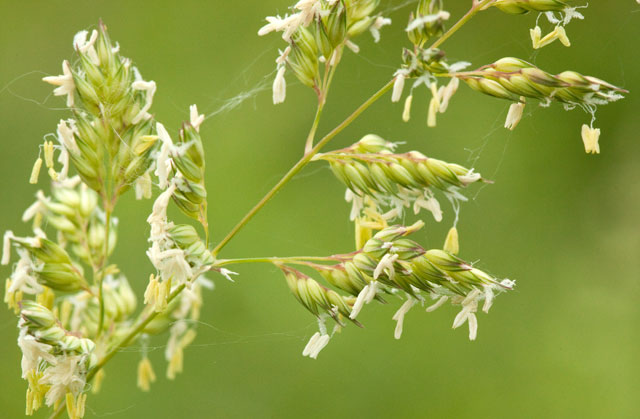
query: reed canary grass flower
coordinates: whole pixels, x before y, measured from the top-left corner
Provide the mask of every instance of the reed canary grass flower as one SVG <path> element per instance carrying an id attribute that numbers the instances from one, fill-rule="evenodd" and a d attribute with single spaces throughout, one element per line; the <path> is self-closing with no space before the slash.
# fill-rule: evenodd
<path id="1" fill-rule="evenodd" d="M 392 22 L 377 11 L 378 0 L 299 0 L 283 17 L 270 15 L 258 35 L 280 32 L 286 45 L 278 52 L 272 98 L 275 104 L 286 100 L 286 76 L 294 76 L 317 95 L 317 110 L 301 159 L 284 177 L 217 245 L 210 244 L 204 144 L 199 131 L 206 117 L 193 104 L 174 141 L 163 124 L 153 119 L 151 109 L 157 88 L 155 81 L 146 81 L 129 58 L 121 56 L 119 44 L 112 42 L 102 21 L 95 30 L 78 32 L 72 41 L 76 58 L 62 61 L 62 75 L 44 77 L 44 81 L 55 86 L 54 96 L 65 96 L 73 117 L 60 120 L 56 130 L 58 145 L 47 136 L 28 180 L 35 185 L 43 163 L 52 179 L 50 197 L 40 191 L 21 219 L 32 224 L 33 236 L 17 237 L 10 230 L 4 234 L 2 264 L 11 265 L 12 247 L 17 255 L 5 288 L 4 302 L 19 315 L 18 345 L 22 352 L 22 377 L 27 381 L 26 412 L 30 415 L 46 404 L 74 419 L 84 416 L 88 385 L 99 388 L 105 364 L 126 346 L 138 343 L 144 348 L 137 372 L 137 386 L 146 392 L 157 378 L 146 353 L 147 336 L 165 335 L 166 376 L 171 380 L 184 369 L 185 350 L 194 341 L 203 303 L 203 289 L 213 289 L 213 283 L 202 276 L 211 270 L 233 282 L 230 264 L 265 262 L 279 267 L 294 298 L 318 320 L 318 331 L 311 336 L 301 355 L 315 359 L 336 333 L 351 324 L 361 327 L 362 309 L 374 310 L 375 303 L 400 302 L 392 319 L 396 322 L 394 337 L 400 339 L 408 310 L 420 305 L 429 313 L 449 303 L 457 307 L 452 327 L 467 325 L 469 340 L 477 339 L 479 307 L 487 314 L 498 295 L 514 289 L 515 281 L 497 278 L 461 258 L 457 225 L 464 189 L 484 180 L 474 169 L 430 157 L 418 151 L 396 152 L 397 145 L 371 133 L 345 149 L 319 152 L 329 141 L 389 90 L 393 103 L 401 100 L 408 81 L 410 91 L 404 101 L 402 120 L 409 121 L 416 89 L 423 85 L 430 91 L 427 124 L 435 127 L 438 113 L 445 113 L 462 80 L 478 92 L 512 101 L 504 126 L 513 130 L 521 119 L 526 98 L 545 106 L 558 101 L 568 110 L 579 106 L 592 116 L 592 123 L 581 128 L 586 153 L 599 153 L 599 129 L 593 127 L 596 107 L 619 100 L 626 91 L 605 81 L 570 70 L 554 75 L 524 61 L 508 57 L 467 72 L 468 61 L 449 62 L 441 45 L 469 19 L 492 6 L 508 14 L 543 13 L 554 28 L 545 37 L 538 23 L 529 33 L 535 49 L 557 40 L 570 45 L 564 26 L 571 20 L 584 18 L 576 9 L 556 0 L 475 0 L 469 12 L 446 32 L 445 25 L 450 16 L 441 0 L 419 0 L 405 30 L 411 47 L 404 49 L 392 79 L 324 138 L 315 137 L 333 79 L 346 48 L 358 53 L 357 36 L 368 31 L 378 43 L 381 29 Z M 354 223 L 356 249 L 331 256 L 266 258 L 218 259 L 219 253 L 267 202 L 307 164 L 324 160 L 346 188 L 345 198 L 351 205 L 350 218 Z M 137 314 L 138 297 L 111 257 L 118 242 L 116 208 L 119 198 L 132 188 L 137 199 L 153 196 L 152 173 L 160 190 L 147 219 L 150 228 L 147 254 L 154 267 Z M 424 208 L 441 222 L 440 193 L 452 204 L 456 218 L 441 248 L 426 248 L 412 238 L 426 224 L 420 220 L 411 225 L 396 224 L 410 207 L 419 216 Z M 176 224 L 167 217 L 170 204 L 188 217 L 184 224 Z M 329 333 L 326 321 L 335 323 Z M 294 269 L 302 264 L 307 273 Z"/>

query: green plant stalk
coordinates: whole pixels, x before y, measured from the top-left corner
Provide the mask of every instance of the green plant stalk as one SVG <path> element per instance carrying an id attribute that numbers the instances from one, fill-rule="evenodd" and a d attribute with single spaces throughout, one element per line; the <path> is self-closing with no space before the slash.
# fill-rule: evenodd
<path id="1" fill-rule="evenodd" d="M 329 88 L 333 79 L 337 65 L 335 65 L 325 69 L 324 79 L 322 83 L 322 86 L 318 95 L 318 103 L 315 117 L 306 141 L 305 148 L 305 155 L 309 153 L 313 148 L 313 144 L 324 106 L 326 104 Z"/>
<path id="2" fill-rule="evenodd" d="M 338 256 L 319 257 L 311 256 L 310 257 L 304 256 L 297 256 L 295 257 L 273 257 L 251 258 L 225 259 L 221 259 L 217 260 L 214 266 L 219 267 L 235 264 L 254 263 L 266 263 L 275 264 L 284 263 L 305 265 L 309 262 L 338 262 L 344 260 Z"/>
<path id="3" fill-rule="evenodd" d="M 347 119 L 319 141 L 316 146 L 308 149 L 312 143 L 322 110 L 324 104 L 324 100 L 320 101 L 314 122 L 309 136 L 307 139 L 307 145 L 305 154 L 283 177 L 233 228 L 212 251 L 213 257 L 217 256 L 226 245 L 280 189 L 308 164 L 317 153 L 334 137 L 356 119 L 359 115 L 376 101 L 393 86 L 394 80 L 391 80 L 350 115 Z M 487 8 L 487 7 L 496 0 L 475 0 L 470 10 L 444 34 L 430 46 L 434 49 L 443 43 L 479 12 Z M 328 85 L 333 77 L 332 72 L 329 77 Z"/>
<path id="4" fill-rule="evenodd" d="M 315 136 L 321 117 L 324 106 L 324 101 L 321 99 L 319 99 L 315 116 L 311 129 L 307 137 L 305 148 L 305 154 L 309 153 L 313 147 L 313 143 Z M 321 96 L 323 95 L 321 92 Z"/>
<path id="5" fill-rule="evenodd" d="M 214 258 L 228 243 L 266 204 L 272 198 L 298 173 L 299 173 L 326 144 L 355 120 L 367 109 L 393 87 L 395 79 L 392 79 L 368 99 L 341 123 L 326 135 L 288 171 L 278 183 L 255 205 L 213 250 Z M 130 333 L 108 351 L 107 353 L 87 375 L 86 382 L 90 382 L 98 371 L 121 349 L 133 341 L 160 312 L 152 312 L 139 321 Z M 215 266 L 221 266 L 239 263 L 292 263 L 308 261 L 327 261 L 335 259 L 324 257 L 290 257 L 288 258 L 252 258 L 219 260 Z M 439 46 L 484 7 L 488 5 L 495 0 L 474 1 L 474 4 L 469 12 L 430 47 L 434 48 Z M 169 303 L 180 294 L 185 287 L 184 283 L 172 292 L 168 299 Z M 61 403 L 57 410 L 51 415 L 51 419 L 57 418 L 63 411 L 66 403 Z M 315 119 L 319 122 L 321 111 L 320 105 Z M 315 130 L 318 124 L 314 119 Z M 329 83 L 334 75 L 330 74 Z"/>
<path id="6" fill-rule="evenodd" d="M 317 145 L 297 163 L 247 215 L 241 221 L 218 246 L 214 251 L 215 254 L 240 230 L 281 188 L 302 169 L 321 148 L 346 127 L 393 86 L 393 79 L 366 101 L 339 125 L 319 141 Z M 86 381 L 90 382 L 98 371 L 120 350 L 136 338 L 144 329 L 160 312 L 152 312 L 140 319 L 128 334 L 110 349 L 94 368 L 89 371 Z M 287 262 L 292 263 L 305 261 L 319 261 L 336 260 L 330 257 L 292 257 L 288 258 L 262 258 L 230 259 L 218 261 L 215 266 L 220 266 L 238 263 L 268 263 Z M 180 294 L 185 287 L 184 283 L 174 290 L 168 298 L 169 303 Z M 57 417 L 64 407 L 64 402 L 55 414 L 51 418 Z"/>
<path id="7" fill-rule="evenodd" d="M 112 210 L 105 202 L 105 240 L 104 253 L 101 271 L 97 279 L 98 281 L 98 296 L 100 309 L 99 316 L 99 321 L 97 335 L 98 339 L 101 335 L 104 324 L 104 320 L 105 310 L 103 294 L 103 286 L 104 272 L 106 268 L 109 249 L 109 239 Z"/>

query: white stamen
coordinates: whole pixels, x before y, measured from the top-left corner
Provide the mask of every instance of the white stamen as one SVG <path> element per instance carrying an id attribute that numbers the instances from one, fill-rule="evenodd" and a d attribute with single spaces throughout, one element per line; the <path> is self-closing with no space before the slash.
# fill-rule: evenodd
<path id="1" fill-rule="evenodd" d="M 316 341 L 314 346 L 311 350 L 309 354 L 309 357 L 313 359 L 317 359 L 317 357 L 321 350 L 328 344 L 330 340 L 330 336 L 328 334 L 324 334 Z"/>
<path id="2" fill-rule="evenodd" d="M 454 63 L 449 66 L 449 72 L 450 74 L 458 72 L 470 66 L 471 64 L 470 62 L 464 61 L 461 61 Z"/>
<path id="3" fill-rule="evenodd" d="M 165 189 L 168 184 L 168 178 L 171 167 L 171 162 L 170 153 L 174 146 L 172 141 L 167 131 L 162 124 L 158 122 L 156 125 L 156 129 L 159 138 L 162 142 L 162 145 L 156 159 L 156 169 L 154 173 L 158 178 L 160 188 Z"/>
<path id="4" fill-rule="evenodd" d="M 461 326 L 467 321 L 470 310 L 471 309 L 467 306 L 462 309 L 457 315 L 454 320 L 452 327 L 453 328 L 455 329 Z"/>
<path id="5" fill-rule="evenodd" d="M 202 123 L 204 122 L 205 118 L 204 114 L 199 114 L 198 111 L 197 106 L 194 104 L 190 106 L 190 123 L 194 128 L 197 132 L 199 132 L 199 128 Z"/>
<path id="6" fill-rule="evenodd" d="M 477 335 L 478 324 L 476 315 L 473 313 L 469 313 L 468 316 L 469 336 L 469 340 L 473 341 L 476 339 Z"/>
<path id="7" fill-rule="evenodd" d="M 60 96 L 67 95 L 67 101 L 66 103 L 67 107 L 74 107 L 74 94 L 75 86 L 70 65 L 68 61 L 64 60 L 62 64 L 63 75 L 57 76 L 48 76 L 43 78 L 42 80 L 52 85 L 59 86 L 54 91 L 54 96 Z"/>
<path id="8" fill-rule="evenodd" d="M 427 313 L 428 312 L 432 312 L 446 303 L 446 301 L 450 298 L 447 296 L 441 296 L 436 303 L 426 308 Z"/>
<path id="9" fill-rule="evenodd" d="M 515 280 L 505 279 L 500 282 L 500 285 L 508 289 L 513 289 L 514 285 L 515 287 L 516 282 Z"/>
<path id="10" fill-rule="evenodd" d="M 231 278 L 231 275 L 238 275 L 238 273 L 224 268 L 221 268 L 219 272 L 222 275 L 228 280 L 232 282 L 236 282 Z"/>
<path id="11" fill-rule="evenodd" d="M 488 313 L 493 303 L 493 302 L 495 295 L 491 286 L 486 286 L 484 287 L 485 293 L 484 291 L 485 300 L 482 308 L 483 312 Z"/>
<path id="12" fill-rule="evenodd" d="M 37 200 L 25 210 L 22 216 L 22 222 L 26 222 L 30 220 L 38 213 L 44 210 L 46 208 L 45 207 L 39 197 L 39 199 Z M 38 194 L 42 194 L 43 197 L 42 191 L 38 191 Z"/>
<path id="13" fill-rule="evenodd" d="M 375 43 L 378 43 L 380 40 L 380 29 L 385 26 L 390 25 L 391 25 L 392 22 L 390 18 L 385 18 L 381 16 L 379 16 L 369 28 L 369 30 L 373 38 Z"/>
<path id="14" fill-rule="evenodd" d="M 369 291 L 370 284 L 368 284 L 360 291 L 352 308 L 351 312 L 349 316 L 350 319 L 355 319 L 363 307 L 367 296 Z"/>
<path id="15" fill-rule="evenodd" d="M 572 7 L 566 6 L 563 11 L 564 13 L 563 24 L 566 25 L 573 19 L 583 20 L 584 16 L 576 10 L 576 7 Z"/>
<path id="16" fill-rule="evenodd" d="M 459 80 L 457 77 L 453 77 L 451 80 L 438 96 L 439 96 L 441 100 L 439 108 L 439 113 L 443 113 L 447 110 L 449 102 L 451 98 L 456 92 L 459 86 Z"/>
<path id="17" fill-rule="evenodd" d="M 423 27 L 427 24 L 435 22 L 439 20 L 448 20 L 450 16 L 449 12 L 442 10 L 437 13 L 418 17 L 411 21 L 405 30 L 408 32 L 412 31 L 415 29 Z"/>
<path id="18" fill-rule="evenodd" d="M 27 377 L 28 373 L 37 368 L 41 360 L 44 360 L 52 364 L 56 363 L 55 357 L 49 352 L 52 348 L 50 345 L 38 342 L 37 342 L 33 336 L 26 334 L 26 329 L 22 329 L 18 338 L 18 345 L 22 352 L 22 359 L 21 363 L 22 373 L 22 378 Z"/>
<path id="19" fill-rule="evenodd" d="M 58 158 L 58 162 L 62 164 L 62 168 L 56 180 L 60 182 L 66 181 L 69 169 L 69 151 L 65 148 L 61 148 Z"/>
<path id="20" fill-rule="evenodd" d="M 394 339 L 400 339 L 402 335 L 404 318 L 406 314 L 415 304 L 416 300 L 410 297 L 409 296 L 407 300 L 391 318 L 397 322 L 396 327 L 394 333 Z"/>
<path id="21" fill-rule="evenodd" d="M 360 47 L 356 44 L 349 40 L 347 40 L 345 44 L 351 51 L 357 54 L 359 53 L 360 49 Z"/>
<path id="22" fill-rule="evenodd" d="M 278 104 L 284 102 L 286 97 L 286 81 L 284 76 L 286 69 L 284 65 L 279 68 L 273 84 L 273 103 Z"/>
<path id="23" fill-rule="evenodd" d="M 138 177 L 135 182 L 135 194 L 136 200 L 146 199 L 150 199 L 152 196 L 152 181 L 150 176 L 148 172 L 145 172 L 143 175 Z"/>
<path id="24" fill-rule="evenodd" d="M 585 124 L 582 127 L 582 131 L 581 133 L 586 153 L 591 154 L 599 154 L 600 150 L 599 143 L 600 129 L 591 127 Z"/>
<path id="25" fill-rule="evenodd" d="M 432 97 L 429 106 L 428 111 L 427 126 L 430 127 L 435 127 L 437 122 L 436 117 L 436 115 L 439 109 L 439 103 L 437 98 L 436 97 Z"/>
<path id="26" fill-rule="evenodd" d="M 376 279 L 384 272 L 386 272 L 390 280 L 395 276 L 395 270 L 393 264 L 398 258 L 398 254 L 394 254 L 386 253 L 382 258 L 376 267 L 373 274 L 373 278 Z"/>
<path id="27" fill-rule="evenodd" d="M 310 352 L 314 348 L 317 341 L 320 337 L 320 333 L 316 332 L 309 340 L 302 353 L 303 356 L 309 356 Z"/>
<path id="28" fill-rule="evenodd" d="M 43 162 L 42 158 L 38 157 L 38 158 L 35 162 L 29 179 L 29 183 L 32 184 L 37 184 L 39 175 L 42 165 Z"/>
<path id="29" fill-rule="evenodd" d="M 58 125 L 57 128 L 58 141 L 69 151 L 74 154 L 78 154 L 80 151 L 75 140 L 74 133 L 73 129 L 68 126 L 65 120 L 61 120 Z"/>
<path id="30" fill-rule="evenodd" d="M 132 83 L 132 89 L 137 90 L 145 91 L 146 94 L 145 99 L 145 103 L 141 110 L 138 113 L 132 120 L 132 124 L 137 124 L 144 119 L 148 119 L 152 116 L 146 112 L 151 108 L 153 102 L 153 98 L 156 90 L 156 83 L 153 81 L 149 81 L 137 80 Z"/>
<path id="31" fill-rule="evenodd" d="M 414 205 L 413 209 L 415 214 L 419 213 L 421 208 L 426 209 L 431 212 L 436 222 L 440 222 L 443 218 L 442 214 L 443 214 L 438 201 L 435 197 L 426 195 L 424 196 L 420 196 L 414 201 Z"/>
<path id="32" fill-rule="evenodd" d="M 393 87 L 392 98 L 392 102 L 398 102 L 401 98 L 404 87 L 406 75 L 406 71 L 400 70 L 396 72 L 396 76 Z"/>
<path id="33" fill-rule="evenodd" d="M 472 291 L 468 293 L 468 294 L 461 303 L 461 305 L 466 306 L 474 302 L 481 293 L 478 289 L 473 289 Z"/>
<path id="34" fill-rule="evenodd" d="M 349 316 L 350 319 L 355 319 L 365 304 L 369 304 L 376 297 L 378 289 L 378 281 L 373 281 L 368 284 L 360 291 L 352 308 L 351 312 Z"/>
<path id="35" fill-rule="evenodd" d="M 0 264 L 3 265 L 8 265 L 10 261 L 11 244 L 11 240 L 15 237 L 11 230 L 9 230 L 5 232 L 3 239 L 3 250 L 1 262 Z"/>
<path id="36" fill-rule="evenodd" d="M 313 359 L 316 359 L 319 353 L 328 343 L 330 339 L 330 337 L 327 333 L 321 334 L 317 331 L 311 338 L 305 347 L 302 354 L 304 356 L 308 356 Z"/>
<path id="37" fill-rule="evenodd" d="M 410 116 L 412 101 L 413 96 L 411 94 L 406 98 L 403 111 L 402 118 L 404 122 L 408 122 L 410 120 Z"/>
<path id="38" fill-rule="evenodd" d="M 481 179 L 481 174 L 477 173 L 474 172 L 474 169 L 470 169 L 467 173 L 466 175 L 458 176 L 458 180 L 465 186 L 469 184 L 473 183 Z"/>
<path id="39" fill-rule="evenodd" d="M 287 58 L 291 51 L 291 46 L 289 46 L 283 51 L 278 50 L 280 54 L 276 60 L 276 64 L 278 65 L 282 65 L 286 63 Z"/>
<path id="40" fill-rule="evenodd" d="M 98 65 L 100 64 L 100 61 L 96 51 L 94 45 L 98 37 L 98 33 L 97 30 L 93 30 L 90 37 L 88 41 L 87 40 L 88 31 L 84 30 L 77 33 L 74 37 L 73 43 L 75 48 L 81 53 L 88 55 L 93 64 Z"/>
<path id="41" fill-rule="evenodd" d="M 377 294 L 378 289 L 380 284 L 376 281 L 372 281 L 369 285 L 370 285 L 368 289 L 367 293 L 365 296 L 365 303 L 369 304 L 370 303 L 371 303 Z"/>

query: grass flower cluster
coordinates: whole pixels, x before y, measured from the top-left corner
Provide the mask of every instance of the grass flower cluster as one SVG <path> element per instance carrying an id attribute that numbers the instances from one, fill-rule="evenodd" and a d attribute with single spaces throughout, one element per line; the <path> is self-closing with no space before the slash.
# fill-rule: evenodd
<path id="1" fill-rule="evenodd" d="M 419 305 L 429 313 L 448 302 L 457 307 L 451 327 L 467 326 L 470 341 L 478 337 L 478 307 L 487 314 L 497 296 L 513 289 L 516 282 L 480 270 L 459 256 L 458 209 L 466 200 L 465 189 L 490 182 L 473 169 L 413 151 L 398 151 L 398 144 L 369 133 L 347 148 L 324 152 L 326 145 L 388 91 L 393 102 L 404 100 L 402 120 L 410 120 L 414 91 L 424 85 L 429 103 L 426 126 L 430 128 L 455 100 L 455 93 L 464 83 L 479 93 L 512 102 L 504 127 L 514 129 L 523 116 L 524 106 L 536 100 L 544 108 L 557 101 L 567 110 L 582 108 L 591 119 L 580 131 L 587 153 L 599 153 L 600 130 L 593 126 L 597 107 L 619 100 L 626 91 L 600 79 L 568 70 L 555 75 L 517 58 L 505 57 L 471 71 L 467 61 L 449 62 L 441 45 L 473 17 L 494 8 L 511 16 L 534 12 L 555 27 L 544 37 L 538 23 L 530 32 L 534 50 L 558 40 L 569 47 L 565 26 L 573 19 L 584 19 L 585 8 L 556 0 L 473 0 L 469 12 L 447 29 L 451 16 L 442 0 L 420 0 L 401 30 L 406 33 L 409 46 L 403 49 L 388 82 L 323 138 L 316 135 L 333 79 L 345 53 L 359 53 L 357 38 L 367 31 L 377 43 L 383 30 L 393 30 L 392 21 L 379 11 L 379 0 L 299 0 L 285 16 L 270 16 L 257 34 L 280 33 L 285 46 L 277 55 L 273 94 L 274 105 L 286 100 L 287 78 L 293 76 L 317 96 L 316 116 L 307 136 L 300 141 L 301 158 L 219 243 L 210 243 L 204 149 L 200 129 L 206 118 L 192 104 L 188 117 L 173 138 L 151 112 L 157 84 L 145 78 L 109 37 L 102 21 L 95 30 L 79 32 L 73 39 L 74 59 L 62 61 L 62 75 L 43 78 L 54 87 L 54 95 L 64 97 L 70 116 L 58 123 L 54 140 L 44 141 L 28 182 L 36 185 L 44 168 L 51 182 L 47 192 L 38 190 L 35 202 L 23 213 L 22 220 L 30 225 L 30 233 L 22 237 L 8 230 L 4 235 L 2 264 L 12 266 L 3 300 L 18 317 L 18 344 L 22 352 L 22 376 L 27 382 L 26 413 L 30 415 L 45 405 L 52 408 L 54 417 L 66 412 L 70 418 L 83 418 L 88 390 L 99 391 L 107 363 L 122 349 L 135 343 L 143 348 L 136 380 L 141 391 L 149 391 L 157 376 L 145 350 L 149 336 L 165 336 L 166 377 L 172 379 L 183 370 L 184 350 L 194 341 L 205 289 L 213 289 L 213 275 L 232 279 L 228 266 L 246 263 L 267 263 L 279 267 L 292 294 L 318 321 L 318 332 L 311 336 L 301 354 L 315 359 L 339 330 L 349 325 L 361 326 L 362 310 L 373 310 L 377 302 L 397 304 L 395 338 L 401 338 L 406 312 Z M 328 256 L 220 258 L 221 251 L 267 202 L 307 165 L 327 163 L 337 179 L 345 185 L 356 246 Z M 150 199 L 148 249 L 143 249 L 153 266 L 143 295 L 135 295 L 126 276 L 110 258 L 118 242 L 117 202 L 130 190 L 137 199 Z M 414 240 L 416 232 L 443 219 L 443 204 L 449 202 L 457 217 L 440 248 L 427 249 Z M 401 225 L 406 209 L 419 216 L 424 209 L 432 215 L 411 225 Z M 175 206 L 191 222 L 178 225 L 168 217 L 168 206 Z"/>

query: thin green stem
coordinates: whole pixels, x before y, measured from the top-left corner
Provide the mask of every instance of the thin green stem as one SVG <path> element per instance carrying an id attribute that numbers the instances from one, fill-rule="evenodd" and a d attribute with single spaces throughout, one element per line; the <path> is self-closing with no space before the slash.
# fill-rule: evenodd
<path id="1" fill-rule="evenodd" d="M 305 154 L 309 153 L 313 148 L 313 143 L 315 139 L 315 135 L 317 131 L 324 106 L 326 102 L 329 90 L 337 65 L 330 65 L 328 62 L 325 71 L 325 76 L 320 89 L 318 97 L 318 104 L 314 120 L 305 144 Z"/>
<path id="2" fill-rule="evenodd" d="M 431 45 L 430 48 L 437 48 L 449 38 L 456 32 L 474 16 L 479 12 L 485 9 L 492 3 L 496 0 L 474 0 L 471 9 L 459 20 L 444 34 Z"/>
<path id="3" fill-rule="evenodd" d="M 311 256 L 310 257 L 304 256 L 297 256 L 295 257 L 273 257 L 251 258 L 225 259 L 220 259 L 216 261 L 215 266 L 218 267 L 235 264 L 260 263 L 267 263 L 276 264 L 280 263 L 299 264 L 307 264 L 307 262 L 335 262 L 343 260 L 340 256 L 319 257 Z"/>
<path id="4" fill-rule="evenodd" d="M 319 124 L 324 106 L 324 100 L 319 98 L 319 101 L 316 112 L 314 120 L 306 141 L 305 146 L 305 155 L 312 150 L 316 132 Z M 323 94 L 320 95 L 323 96 Z"/>
<path id="5" fill-rule="evenodd" d="M 98 295 L 99 305 L 100 309 L 99 314 L 99 321 L 97 335 L 98 339 L 101 336 L 104 325 L 105 309 L 103 294 L 103 282 L 109 254 L 109 240 L 112 211 L 111 203 L 105 200 L 104 204 L 105 218 L 105 240 L 104 253 L 101 265 L 101 269 L 97 277 Z"/>
<path id="6" fill-rule="evenodd" d="M 353 113 L 326 135 L 307 153 L 294 165 L 272 189 L 256 204 L 212 251 L 215 257 L 226 245 L 264 206 L 278 192 L 297 174 L 301 171 L 326 144 L 355 120 L 367 109 L 388 91 L 393 87 L 394 80 L 392 79 L 356 109 Z"/>
<path id="7" fill-rule="evenodd" d="M 316 145 L 311 147 L 305 154 L 255 206 L 244 216 L 213 250 L 212 253 L 215 257 L 228 243 L 295 175 L 301 171 L 326 144 L 355 120 L 367 109 L 393 87 L 394 79 L 392 79 L 368 99 L 341 123 L 321 139 Z M 89 371 L 86 381 L 90 382 L 96 374 L 116 353 L 134 340 L 155 317 L 162 313 L 153 311 L 141 317 L 129 333 L 110 349 L 94 368 Z M 274 257 L 257 258 L 223 259 L 216 262 L 217 267 L 234 264 L 247 263 L 303 263 L 315 261 L 340 261 L 339 256 L 329 257 L 286 257 L 282 258 Z M 432 44 L 431 49 L 439 46 L 476 14 L 490 5 L 496 0 L 474 0 L 472 8 L 440 38 Z M 334 71 L 333 67 L 325 84 L 326 89 L 320 102 L 307 142 L 313 144 L 313 139 L 318 126 L 328 87 L 333 77 Z M 106 265 L 108 250 L 108 239 L 111 211 L 105 208 L 107 223 L 105 230 L 105 254 L 104 265 Z M 101 307 L 100 332 L 103 324 L 104 308 L 102 296 L 102 277 L 99 281 L 99 292 Z M 174 290 L 168 298 L 169 303 L 183 291 L 186 284 L 182 284 Z M 62 403 L 50 418 L 57 418 L 64 410 L 66 404 Z"/>
<path id="8" fill-rule="evenodd" d="M 218 245 L 213 252 L 215 256 L 228 242 L 280 189 L 311 161 L 312 157 L 318 153 L 327 143 L 356 119 L 363 112 L 393 87 L 393 78 L 359 107 L 339 125 L 326 135 L 292 168 L 234 228 Z M 149 323 L 161 313 L 154 311 L 139 319 L 129 333 L 113 346 L 97 364 L 88 373 L 86 379 L 87 383 L 91 381 L 99 370 L 119 351 L 133 341 L 144 329 Z M 215 265 L 220 266 L 238 263 L 272 263 L 276 262 L 291 263 L 301 263 L 305 261 L 327 261 L 340 260 L 336 257 L 290 257 L 288 258 L 259 258 L 229 259 L 218 261 Z M 184 290 L 185 283 L 175 289 L 168 298 L 168 304 Z M 64 409 L 64 403 L 62 403 L 50 418 L 57 418 Z"/>
<path id="9" fill-rule="evenodd" d="M 389 90 L 393 85 L 395 79 L 392 79 L 377 92 L 366 101 L 338 126 L 324 137 L 299 160 L 283 177 L 233 228 L 211 252 L 215 257 L 226 245 L 264 206 L 277 192 L 308 164 L 317 153 L 334 137 L 345 128 L 363 112 Z M 443 35 L 431 45 L 431 49 L 439 46 L 443 43 L 479 12 L 485 9 L 492 4 L 495 0 L 474 0 L 473 5 L 470 10 Z M 319 119 L 318 112 L 316 119 Z"/>

